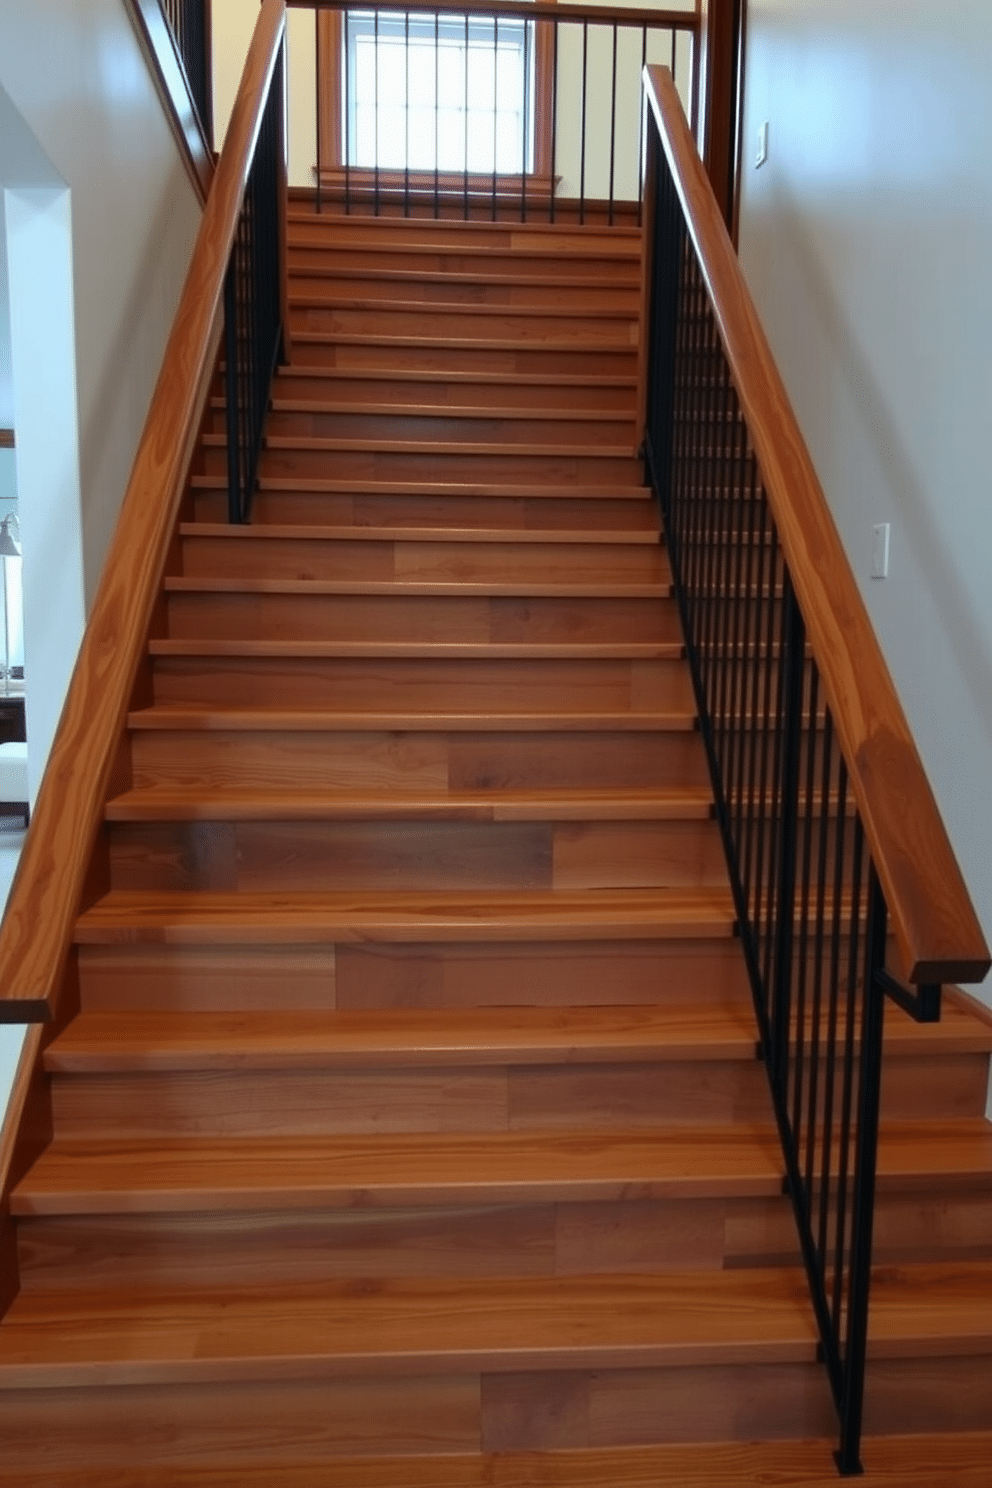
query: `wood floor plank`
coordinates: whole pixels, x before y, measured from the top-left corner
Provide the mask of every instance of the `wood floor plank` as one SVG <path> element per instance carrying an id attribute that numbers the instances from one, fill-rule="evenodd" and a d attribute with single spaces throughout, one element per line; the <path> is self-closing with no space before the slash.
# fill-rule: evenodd
<path id="1" fill-rule="evenodd" d="M 588 1203 L 655 1199 L 774 1198 L 781 1194 L 783 1163 L 773 1127 L 741 1124 L 734 1127 L 678 1128 L 666 1132 L 456 1133 L 381 1134 L 373 1144 L 364 1138 L 234 1139 L 56 1141 L 12 1193 L 12 1212 L 22 1216 L 89 1214 L 213 1212 L 341 1208 Z"/>
<path id="2" fill-rule="evenodd" d="M 647 939 L 733 935 L 735 917 L 729 890 L 702 889 L 694 891 L 654 890 L 604 892 L 598 895 L 558 893 L 505 893 L 433 895 L 429 892 L 357 896 L 341 893 L 279 895 L 270 893 L 210 894 L 115 892 L 106 895 L 80 916 L 76 929 L 76 943 L 157 941 L 175 943 L 309 943 L 390 941 L 485 940 L 489 941 Z"/>
<path id="3" fill-rule="evenodd" d="M 801 1272 L 769 1271 L 635 1275 L 446 1282 L 380 1281 L 373 1288 L 330 1284 L 320 1296 L 292 1287 L 226 1293 L 59 1294 L 21 1293 L 0 1329 L 0 1384 L 9 1389 L 102 1383 L 106 1385 L 327 1377 L 487 1369 L 496 1372 L 559 1367 L 669 1367 L 705 1363 L 812 1361 L 816 1342 Z"/>

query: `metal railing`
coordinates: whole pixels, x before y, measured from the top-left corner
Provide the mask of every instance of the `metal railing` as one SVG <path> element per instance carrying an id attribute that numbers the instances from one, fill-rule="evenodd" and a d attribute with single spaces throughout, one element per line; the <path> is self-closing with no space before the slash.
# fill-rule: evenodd
<path id="1" fill-rule="evenodd" d="M 886 970 L 887 906 L 866 836 L 866 823 L 821 673 L 768 496 L 768 487 L 725 347 L 723 329 L 666 149 L 652 141 L 650 158 L 654 250 L 645 452 L 661 510 L 759 1030 L 824 1360 L 841 1423 L 838 1463 L 843 1474 L 859 1472 L 885 997 L 890 996 L 921 1023 L 940 1018 L 941 987 L 925 982 L 910 991 Z"/>
<path id="2" fill-rule="evenodd" d="M 278 59 L 261 122 L 225 283 L 225 385 L 229 519 L 233 524 L 248 521 L 275 365 L 284 355 L 282 276 L 281 203 L 284 194 L 285 46 Z"/>
<path id="3" fill-rule="evenodd" d="M 290 8 L 314 10 L 316 71 L 316 210 L 333 205 L 344 212 L 582 222 L 639 221 L 645 135 L 640 76 L 645 60 L 669 64 L 690 113 L 696 110 L 698 19 L 693 11 L 642 10 L 510 0 L 491 5 L 424 0 L 401 7 L 375 1 L 349 9 L 344 0 L 287 0 Z M 368 88 L 359 96 L 359 70 Z"/>
<path id="4" fill-rule="evenodd" d="M 190 94 L 198 113 L 205 137 L 213 144 L 211 57 L 211 17 L 209 0 L 160 0 L 163 12 L 175 42 L 177 51 L 187 78 Z"/>

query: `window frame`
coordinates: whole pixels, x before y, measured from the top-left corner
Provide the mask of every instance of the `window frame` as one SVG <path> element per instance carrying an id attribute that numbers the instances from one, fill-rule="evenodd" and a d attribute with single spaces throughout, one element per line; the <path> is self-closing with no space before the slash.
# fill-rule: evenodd
<path id="1" fill-rule="evenodd" d="M 494 173 L 427 171 L 351 166 L 345 165 L 340 86 L 345 39 L 342 9 L 317 11 L 317 84 L 320 100 L 333 100 L 333 107 L 318 107 L 318 155 L 321 190 L 335 193 L 345 189 L 346 180 L 357 195 L 378 181 L 378 194 L 389 196 L 409 189 L 449 199 L 470 192 L 473 200 L 493 199 Z M 552 114 L 554 86 L 554 26 L 546 21 L 534 21 L 534 79 L 533 166 L 523 182 L 521 174 L 496 174 L 495 198 L 501 203 L 518 202 L 525 196 L 536 205 L 551 198 Z M 389 8 L 403 14 L 402 0 Z"/>

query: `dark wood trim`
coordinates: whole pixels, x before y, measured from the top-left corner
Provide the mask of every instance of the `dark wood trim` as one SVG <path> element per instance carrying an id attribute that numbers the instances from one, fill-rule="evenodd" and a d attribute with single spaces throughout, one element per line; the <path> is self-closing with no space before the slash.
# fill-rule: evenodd
<path id="1" fill-rule="evenodd" d="M 56 1014 L 60 988 L 134 682 L 138 676 L 193 453 L 213 378 L 222 329 L 224 283 L 263 110 L 285 32 L 285 0 L 265 0 L 257 23 L 213 187 L 208 200 L 118 522 L 77 661 L 0 932 L 0 1022 L 49 1020 Z"/>
<path id="2" fill-rule="evenodd" d="M 694 145 L 674 86 L 665 68 L 645 68 L 645 85 L 713 309 L 814 655 L 818 665 L 909 981 L 916 983 L 982 980 L 990 966 L 990 954 L 881 650 L 734 251 L 722 214 Z"/>
<path id="3" fill-rule="evenodd" d="M 12 449 L 15 448 L 15 437 L 14 430 L 10 428 L 0 428 L 0 448 Z"/>
<path id="4" fill-rule="evenodd" d="M 495 16 L 513 18 L 581 22 L 587 19 L 610 27 L 614 24 L 692 32 L 697 31 L 698 19 L 695 11 L 656 9 L 637 9 L 569 3 L 558 4 L 555 0 L 499 0 L 489 3 L 485 0 L 404 0 L 401 10 L 413 13 L 463 15 L 467 12 L 489 18 Z M 332 13 L 347 9 L 352 0 L 286 0 L 287 8 Z"/>
<path id="5" fill-rule="evenodd" d="M 700 49 L 699 105 L 696 138 L 715 195 L 728 228 L 733 224 L 736 183 L 738 68 L 743 9 L 743 0 L 700 0 Z"/>
<path id="6" fill-rule="evenodd" d="M 173 36 L 159 0 L 123 0 L 146 57 L 164 108 L 182 155 L 187 172 L 201 202 L 205 204 L 214 173 L 214 160 L 207 133 L 190 93 L 185 71 L 178 56 Z"/>

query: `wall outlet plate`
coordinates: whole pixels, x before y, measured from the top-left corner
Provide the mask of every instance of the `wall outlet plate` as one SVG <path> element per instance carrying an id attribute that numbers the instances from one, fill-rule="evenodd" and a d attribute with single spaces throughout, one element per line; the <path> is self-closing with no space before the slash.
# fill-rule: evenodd
<path id="1" fill-rule="evenodd" d="M 890 523 L 874 524 L 872 531 L 872 549 L 871 578 L 876 579 L 883 579 L 888 576 L 889 560 Z"/>

